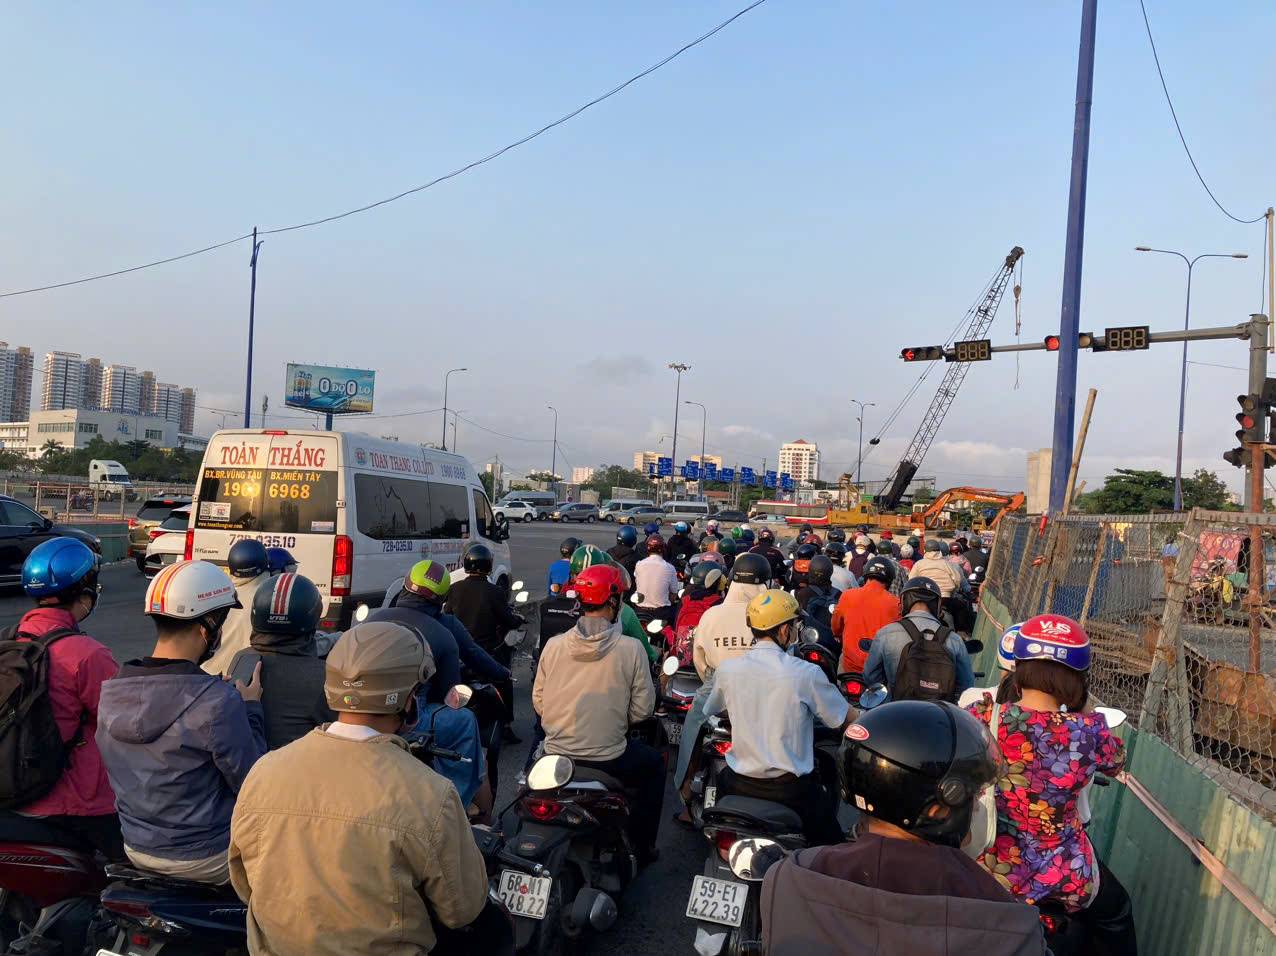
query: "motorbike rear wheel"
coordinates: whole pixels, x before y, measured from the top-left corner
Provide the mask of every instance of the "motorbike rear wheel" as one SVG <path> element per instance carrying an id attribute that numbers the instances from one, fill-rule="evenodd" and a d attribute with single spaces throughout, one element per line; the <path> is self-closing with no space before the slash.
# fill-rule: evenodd
<path id="1" fill-rule="evenodd" d="M 529 952 L 535 956 L 576 956 L 582 949 L 582 935 L 571 936 L 566 933 L 563 920 L 579 889 L 579 881 L 575 868 L 568 864 L 556 875 L 545 914 Z"/>

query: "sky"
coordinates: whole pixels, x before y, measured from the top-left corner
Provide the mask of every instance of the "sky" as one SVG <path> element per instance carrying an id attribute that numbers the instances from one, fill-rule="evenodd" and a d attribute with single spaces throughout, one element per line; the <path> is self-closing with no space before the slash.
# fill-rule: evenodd
<path id="1" fill-rule="evenodd" d="M 706 451 L 755 467 L 797 437 L 819 443 L 826 479 L 855 467 L 858 432 L 852 398 L 875 402 L 865 420 L 866 441 L 909 392 L 921 369 L 899 361 L 901 347 L 943 342 L 1015 244 L 1024 247 L 1020 337 L 1033 342 L 1058 329 L 1081 4 L 768 2 L 608 101 L 494 161 L 412 197 L 327 225 L 268 237 L 259 256 L 253 408 L 269 394 L 272 426 L 311 426 L 282 407 L 284 363 L 298 361 L 376 369 L 378 417 L 338 426 L 437 443 L 442 405 L 443 373 L 453 367 L 448 405 L 461 410 L 457 447 L 478 466 L 495 456 L 517 471 L 549 467 L 556 406 L 560 467 L 631 461 L 634 450 L 671 446 L 677 361 L 688 365 L 680 396 L 707 406 Z M 159 259 L 237 236 L 332 214 L 414 187 L 522 137 L 658 61 L 745 4 L 644 2 L 123 5 L 6 4 L 1 19 L 6 188 L 0 195 L 0 292 L 42 285 Z M 1191 172 L 1163 98 L 1137 3 L 1100 5 L 1080 328 L 1146 324 L 1159 331 L 1182 326 L 1185 270 L 1179 259 L 1134 252 L 1136 244 L 1195 252 L 1248 252 L 1249 260 L 1202 260 L 1193 274 L 1192 325 L 1232 325 L 1261 310 L 1263 226 L 1234 224 L 1214 206 Z M 0 340 L 131 364 L 199 391 L 197 431 L 208 433 L 243 407 L 250 249 L 246 241 L 181 262 L 70 288 L 0 299 Z M 1221 202 L 1243 219 L 1275 203 L 1272 36 L 1276 7 L 1256 0 L 1220 5 L 1147 0 L 1173 102 L 1203 173 Z M 1056 357 L 1038 351 L 974 366 L 921 470 L 941 483 L 1024 488 L 1027 451 L 1051 444 Z M 1161 344 L 1141 354 L 1080 354 L 1079 394 L 1100 390 L 1081 473 L 1091 490 L 1115 467 L 1173 468 L 1181 347 Z M 1186 422 L 1185 470 L 1205 466 L 1239 488 L 1239 473 L 1223 462 L 1244 382 L 1245 346 L 1231 341 L 1191 346 Z M 944 369 L 936 368 L 863 463 L 866 479 L 885 478 L 910 440 Z M 701 410 L 681 406 L 679 459 L 700 451 Z M 1015 341 L 1015 310 L 1008 294 L 990 332 L 994 343 Z"/>

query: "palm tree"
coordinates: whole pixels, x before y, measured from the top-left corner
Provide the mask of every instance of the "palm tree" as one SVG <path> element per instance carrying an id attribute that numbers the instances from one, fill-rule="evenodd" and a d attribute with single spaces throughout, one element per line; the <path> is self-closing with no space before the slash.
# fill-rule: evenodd
<path id="1" fill-rule="evenodd" d="M 50 439 L 45 442 L 41 448 L 40 457 L 47 458 L 64 450 L 60 442 L 54 439 Z"/>

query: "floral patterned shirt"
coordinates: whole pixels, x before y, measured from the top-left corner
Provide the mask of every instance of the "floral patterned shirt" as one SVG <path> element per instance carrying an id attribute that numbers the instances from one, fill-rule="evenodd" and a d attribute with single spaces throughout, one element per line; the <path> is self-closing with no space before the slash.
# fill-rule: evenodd
<path id="1" fill-rule="evenodd" d="M 1002 706 L 997 738 L 1009 770 L 997 784 L 997 838 L 978 861 L 1011 893 L 1030 905 L 1051 898 L 1073 913 L 1085 907 L 1097 889 L 1097 866 L 1093 849 L 1077 813 L 1077 798 L 1096 773 L 1112 774 L 1124 767 L 1124 743 L 1110 732 L 1103 714 L 1029 710 L 1012 703 Z M 989 725 L 994 699 L 989 695 L 968 710 Z"/>

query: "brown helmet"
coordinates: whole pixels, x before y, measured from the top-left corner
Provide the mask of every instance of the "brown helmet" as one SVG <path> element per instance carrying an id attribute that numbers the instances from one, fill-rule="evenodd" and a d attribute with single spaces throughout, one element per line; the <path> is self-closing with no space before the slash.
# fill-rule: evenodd
<path id="1" fill-rule="evenodd" d="M 404 710 L 414 689 L 429 680 L 437 670 L 428 646 L 417 632 L 400 624 L 389 622 L 365 622 L 355 626 L 341 635 L 326 660 L 324 690 L 328 706 L 336 711 L 394 715 Z"/>

